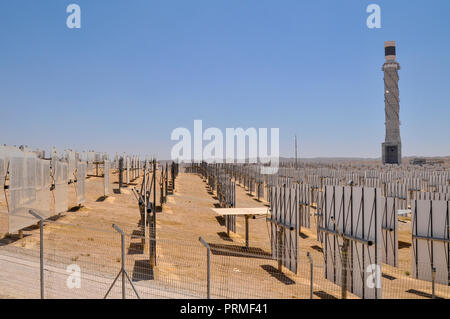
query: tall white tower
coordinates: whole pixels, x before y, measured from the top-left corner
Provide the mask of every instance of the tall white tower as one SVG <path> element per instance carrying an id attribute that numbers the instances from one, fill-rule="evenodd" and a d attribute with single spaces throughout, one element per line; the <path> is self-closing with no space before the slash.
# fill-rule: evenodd
<path id="1" fill-rule="evenodd" d="M 400 70 L 400 66 L 398 62 L 396 62 L 396 45 L 395 41 L 387 41 L 384 43 L 385 51 L 385 63 L 383 64 L 382 71 L 384 72 L 385 120 L 385 126 L 386 130 L 385 141 L 382 145 L 382 160 L 383 164 L 401 164 L 401 139 L 400 135 L 399 102 L 399 95 L 398 80 L 399 82 L 398 70 Z"/>

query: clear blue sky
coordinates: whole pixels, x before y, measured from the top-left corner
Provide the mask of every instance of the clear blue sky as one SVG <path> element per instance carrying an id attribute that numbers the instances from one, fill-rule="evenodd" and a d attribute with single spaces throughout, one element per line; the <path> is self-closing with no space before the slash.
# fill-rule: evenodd
<path id="1" fill-rule="evenodd" d="M 280 127 L 281 156 L 293 156 L 293 135 L 297 134 L 300 141 L 300 155 L 304 157 L 341 156 L 379 157 L 384 136 L 384 106 L 382 65 L 384 61 L 383 41 L 396 40 L 400 65 L 401 130 L 404 155 L 450 155 L 450 1 L 424 0 L 369 1 L 351 0 L 334 1 L 266 0 L 117 0 L 111 1 L 101 0 L 0 0 L 0 113 L 2 130 L 0 143 L 29 145 L 34 147 L 85 150 L 154 154 L 161 158 L 168 158 L 173 144 L 169 135 L 175 127 L 193 128 L 193 119 L 202 119 L 205 127 Z M 76 2 L 82 9 L 82 27 L 78 30 L 66 28 L 66 6 Z M 366 8 L 371 2 L 381 6 L 382 29 L 366 28 Z"/>

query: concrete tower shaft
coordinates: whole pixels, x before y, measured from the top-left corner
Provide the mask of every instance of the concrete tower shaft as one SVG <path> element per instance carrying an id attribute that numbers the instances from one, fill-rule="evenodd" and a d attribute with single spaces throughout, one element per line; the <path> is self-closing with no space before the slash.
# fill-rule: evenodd
<path id="1" fill-rule="evenodd" d="M 396 43 L 393 41 L 387 41 L 385 44 L 385 62 L 383 65 L 382 70 L 384 73 L 384 86 L 385 108 L 385 141 L 382 145 L 382 160 L 383 164 L 401 164 L 401 149 L 400 122 L 399 114 L 400 108 L 399 90 L 398 83 L 399 79 L 398 70 L 400 70 L 400 66 L 398 62 L 396 62 Z"/>
<path id="2" fill-rule="evenodd" d="M 385 141 L 388 142 L 394 142 L 401 143 L 400 132 L 400 124 L 399 113 L 400 107 L 399 102 L 399 93 L 398 82 L 399 80 L 398 71 L 400 67 L 399 63 L 395 62 L 387 62 L 383 65 L 384 77 L 384 85 L 385 93 L 384 91 L 385 103 L 385 126 L 386 130 Z"/>

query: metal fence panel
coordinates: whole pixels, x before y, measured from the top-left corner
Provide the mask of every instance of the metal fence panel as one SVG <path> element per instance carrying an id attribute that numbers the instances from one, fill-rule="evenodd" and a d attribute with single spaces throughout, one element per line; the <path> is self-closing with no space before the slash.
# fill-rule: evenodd
<path id="1" fill-rule="evenodd" d="M 47 218 L 51 216 L 50 204 L 51 196 L 50 185 L 51 187 L 50 172 L 50 161 L 46 160 L 38 159 L 36 161 L 36 204 L 34 209 L 38 214 L 44 218 Z"/>
<path id="2" fill-rule="evenodd" d="M 76 185 L 77 193 L 77 205 L 83 205 L 86 199 L 86 186 L 85 188 L 86 180 L 86 163 L 84 162 L 78 162 L 77 165 L 77 181 Z"/>
<path id="3" fill-rule="evenodd" d="M 413 273 L 415 278 L 428 281 L 432 281 L 432 267 L 436 268 L 436 282 L 446 284 L 450 284 L 449 237 L 449 201 L 417 200 L 412 203 L 412 233 L 413 237 L 412 246 L 412 263 Z M 430 265 L 428 267 L 418 267 L 424 264 Z"/>
<path id="4" fill-rule="evenodd" d="M 127 185 L 130 184 L 130 159 L 127 155 L 126 160 L 126 181 Z"/>
<path id="5" fill-rule="evenodd" d="M 367 284 L 368 277 L 378 280 L 368 269 L 380 275 L 381 263 L 380 245 L 381 241 L 381 196 L 379 196 L 379 189 L 373 188 L 325 186 L 324 202 L 323 230 L 325 234 L 324 252 L 326 267 L 325 277 L 335 283 L 343 286 L 345 282 L 347 289 L 354 294 L 363 298 L 381 298 L 381 288 L 376 281 L 372 287 Z M 342 279 L 343 274 L 347 277 L 346 281 Z"/>
<path id="6" fill-rule="evenodd" d="M 298 188 L 294 187 L 290 188 L 282 187 L 273 187 L 272 192 L 272 197 L 271 208 L 272 212 L 271 221 L 271 242 L 272 256 L 273 258 L 281 261 L 281 264 L 293 272 L 297 274 L 298 258 L 298 233 L 299 229 L 298 220 L 299 209 L 298 202 Z"/>
<path id="7" fill-rule="evenodd" d="M 15 232 L 28 226 L 32 225 L 28 216 L 28 210 L 34 208 L 36 205 L 36 156 L 34 153 L 24 152 L 22 154 L 18 154 L 10 158 L 10 195 L 9 218 L 9 232 Z"/>
<path id="8" fill-rule="evenodd" d="M 0 152 L 0 186 L 3 186 L 5 184 L 6 172 L 6 162 L 5 158 L 1 158 L 2 154 Z"/>
<path id="9" fill-rule="evenodd" d="M 109 160 L 105 160 L 104 163 L 104 196 L 108 196 L 109 194 L 110 175 L 110 162 Z"/>
<path id="10" fill-rule="evenodd" d="M 54 206 L 55 214 L 59 214 L 68 210 L 68 186 L 67 182 L 68 178 L 68 163 L 64 162 L 54 159 L 52 164 L 54 177 L 55 186 L 54 191 Z"/>
<path id="11" fill-rule="evenodd" d="M 395 198 L 391 197 L 383 197 L 382 208 L 383 212 L 382 217 L 382 262 L 395 267 L 398 265 L 398 214 L 397 209 L 396 202 Z"/>

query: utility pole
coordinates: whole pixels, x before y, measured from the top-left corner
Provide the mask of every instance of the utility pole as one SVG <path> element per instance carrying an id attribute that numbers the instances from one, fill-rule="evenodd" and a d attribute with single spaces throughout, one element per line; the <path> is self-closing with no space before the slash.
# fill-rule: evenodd
<path id="1" fill-rule="evenodd" d="M 298 156 L 297 151 L 297 137 L 295 134 L 295 168 L 298 168 L 297 161 Z"/>

